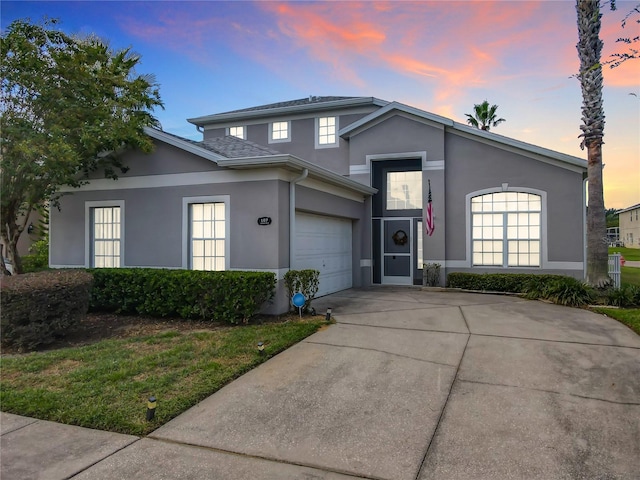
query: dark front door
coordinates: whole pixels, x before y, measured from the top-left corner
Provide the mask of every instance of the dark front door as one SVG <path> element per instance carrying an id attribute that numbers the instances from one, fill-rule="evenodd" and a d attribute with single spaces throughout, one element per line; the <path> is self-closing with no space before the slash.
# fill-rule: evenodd
<path id="1" fill-rule="evenodd" d="M 413 284 L 412 275 L 412 270 L 413 231 L 412 219 L 397 219 L 383 219 L 382 237 L 381 241 L 382 249 L 382 256 L 381 260 L 382 272 L 382 284 L 409 285 Z"/>

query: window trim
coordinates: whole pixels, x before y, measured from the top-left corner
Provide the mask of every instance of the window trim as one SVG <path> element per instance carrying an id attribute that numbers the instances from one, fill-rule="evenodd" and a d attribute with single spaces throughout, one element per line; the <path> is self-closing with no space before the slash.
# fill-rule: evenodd
<path id="1" fill-rule="evenodd" d="M 181 269 L 191 269 L 190 262 L 190 249 L 189 242 L 190 231 L 189 210 L 189 205 L 195 203 L 224 203 L 225 207 L 225 270 L 231 270 L 230 259 L 230 238 L 231 234 L 230 225 L 230 195 L 217 195 L 213 196 L 182 197 L 182 262 Z"/>
<path id="2" fill-rule="evenodd" d="M 339 146 L 339 116 L 335 115 L 326 115 L 324 116 L 315 118 L 314 126 L 315 130 L 315 148 L 318 149 L 331 148 L 335 148 Z M 319 122 L 321 118 L 335 118 L 335 142 L 328 144 L 320 144 L 319 141 Z"/>
<path id="3" fill-rule="evenodd" d="M 240 139 L 245 140 L 247 139 L 247 126 L 245 125 L 232 125 L 226 128 L 226 135 L 229 136 L 233 136 Z M 243 135 L 241 136 L 234 135 L 230 133 L 232 128 L 242 128 L 243 130 Z"/>
<path id="4" fill-rule="evenodd" d="M 466 254 L 465 267 L 480 270 L 514 270 L 518 269 L 535 270 L 539 270 L 559 267 L 549 265 L 547 243 L 548 239 L 547 230 L 547 192 L 542 190 L 525 187 L 509 187 L 507 183 L 499 187 L 495 187 L 476 191 L 468 193 L 465 197 Z M 540 266 L 505 266 L 504 264 L 499 266 L 479 265 L 473 265 L 473 258 L 472 235 L 473 230 L 472 223 L 471 199 L 475 197 L 487 194 L 505 192 L 528 193 L 537 195 L 541 197 L 540 224 Z"/>
<path id="5" fill-rule="evenodd" d="M 277 143 L 282 143 L 291 142 L 291 136 L 292 138 L 291 129 L 291 121 L 284 121 L 280 120 L 280 121 L 269 122 L 268 144 Z M 275 123 L 287 123 L 287 138 L 275 139 L 273 137 L 273 128 Z"/>
<path id="6" fill-rule="evenodd" d="M 125 255 L 125 200 L 106 200 L 104 201 L 85 201 L 85 268 L 93 268 L 92 263 L 92 248 L 93 244 L 92 237 L 92 228 L 93 224 L 92 219 L 92 209 L 104 207 L 120 207 L 120 263 L 118 268 L 122 268 L 126 266 L 124 261 Z"/>

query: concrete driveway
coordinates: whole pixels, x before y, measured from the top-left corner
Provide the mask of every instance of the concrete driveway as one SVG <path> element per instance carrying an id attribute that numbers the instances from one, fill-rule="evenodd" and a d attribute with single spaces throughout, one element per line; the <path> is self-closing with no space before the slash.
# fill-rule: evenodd
<path id="1" fill-rule="evenodd" d="M 34 422 L 2 435 L 2 479 L 24 478 L 31 464 L 32 478 L 117 479 L 142 478 L 165 479 L 300 479 L 370 478 L 375 479 L 638 479 L 640 470 L 640 337 L 614 320 L 585 311 L 506 296 L 427 291 L 411 288 L 373 288 L 364 290 L 350 290 L 315 300 L 319 312 L 331 305 L 337 324 L 317 333 L 235 381 L 147 437 L 114 436 L 112 448 L 97 462 L 94 457 L 64 476 L 40 476 L 33 465 L 38 457 L 65 464 L 64 452 L 55 452 L 55 442 L 42 452 L 19 453 L 28 443 L 27 436 L 46 435 L 49 422 Z M 74 458 L 77 464 L 84 453 L 77 448 Z M 87 457 L 96 450 L 86 446 Z"/>

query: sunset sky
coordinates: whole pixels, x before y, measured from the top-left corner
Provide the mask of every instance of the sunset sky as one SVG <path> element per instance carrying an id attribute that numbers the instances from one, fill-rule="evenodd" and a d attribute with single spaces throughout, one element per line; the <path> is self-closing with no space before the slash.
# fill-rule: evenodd
<path id="1" fill-rule="evenodd" d="M 494 132 L 586 159 L 586 153 L 579 149 L 581 94 L 578 80 L 572 77 L 578 69 L 575 1 L 511 1 L 359 2 L 292 2 L 146 1 L 21 2 L 1 1 L 2 31 L 15 19 L 52 17 L 62 20 L 61 28 L 70 33 L 95 34 L 117 49 L 129 47 L 143 57 L 138 73 L 154 73 L 166 108 L 155 113 L 166 131 L 194 139 L 202 138 L 186 118 L 315 95 L 371 96 L 390 101 L 394 100 L 463 122 L 475 103 L 485 100 L 498 105 L 498 115 L 506 119 Z M 606 208 L 623 208 L 640 203 L 640 59 L 632 60 L 615 69 L 605 68 L 604 104 L 606 120 L 603 152 Z M 637 14 L 622 30 L 620 21 L 638 2 L 617 2 L 617 12 L 604 8 L 601 37 L 605 43 L 603 59 L 628 48 L 614 40 L 622 36 L 633 37 L 640 34 Z"/>

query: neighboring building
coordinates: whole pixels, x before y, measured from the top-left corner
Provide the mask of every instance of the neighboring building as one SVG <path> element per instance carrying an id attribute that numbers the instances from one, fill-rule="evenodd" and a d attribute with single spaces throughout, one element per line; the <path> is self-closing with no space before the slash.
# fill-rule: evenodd
<path id="1" fill-rule="evenodd" d="M 640 204 L 635 205 L 618 211 L 620 235 L 620 240 L 623 242 L 625 247 L 632 248 L 640 248 Z"/>
<path id="2" fill-rule="evenodd" d="M 423 263 L 440 263 L 443 286 L 448 273 L 455 271 L 560 273 L 584 278 L 585 160 L 470 127 L 410 106 L 369 97 L 313 97 L 189 119 L 204 136 L 200 143 L 148 128 L 157 148 L 150 155 L 129 151 L 123 160 L 131 169 L 117 181 L 97 179 L 61 199 L 61 211 L 52 211 L 50 221 L 51 265 L 55 267 L 109 266 L 263 270 L 275 272 L 280 281 L 288 269 L 315 268 L 320 270 L 320 294 L 374 284 L 404 285 L 421 284 Z M 270 311 L 283 311 L 289 306 L 281 287 Z M 426 218 L 430 198 L 433 216 Z M 426 234 L 428 222 L 435 228 Z"/>

